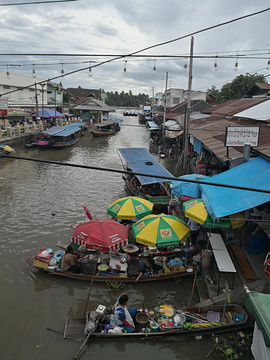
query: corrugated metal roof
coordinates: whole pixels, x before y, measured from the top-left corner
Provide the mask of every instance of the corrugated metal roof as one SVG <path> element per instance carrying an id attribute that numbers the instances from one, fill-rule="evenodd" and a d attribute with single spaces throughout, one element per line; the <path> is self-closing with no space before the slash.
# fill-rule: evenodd
<path id="1" fill-rule="evenodd" d="M 258 104 L 262 103 L 268 100 L 267 98 L 241 98 L 243 99 L 229 101 L 221 104 L 210 107 L 202 111 L 202 113 L 207 113 L 213 115 L 228 116 L 232 116 L 239 112 L 240 112 Z"/>
<path id="2" fill-rule="evenodd" d="M 229 158 L 227 156 L 227 149 L 224 145 L 226 129 L 226 126 L 253 126 L 255 125 L 260 126 L 260 130 L 258 147 L 253 148 L 263 154 L 270 157 L 270 127 L 248 119 L 227 119 L 223 117 L 215 116 L 198 116 L 201 114 L 192 114 L 190 118 L 189 133 L 195 138 L 199 140 L 217 156 L 220 160 L 225 161 L 229 159 L 235 159 L 243 156 L 244 147 L 228 147 Z"/>
<path id="3" fill-rule="evenodd" d="M 137 176 L 138 180 L 140 181 L 141 185 L 145 185 L 166 182 L 169 180 L 165 179 L 160 178 L 156 178 L 155 175 L 159 176 L 170 177 L 174 176 L 160 164 L 154 158 L 147 149 L 143 148 L 120 148 L 118 150 L 125 160 L 129 165 L 132 171 L 139 173 L 153 175 L 153 177 L 143 176 Z"/>
<path id="4" fill-rule="evenodd" d="M 266 122 L 270 121 L 270 99 L 267 100 L 269 101 L 265 101 L 246 110 L 239 112 L 234 115 L 234 117 L 241 117 L 245 118 L 254 119 L 258 121 L 266 121 Z"/>

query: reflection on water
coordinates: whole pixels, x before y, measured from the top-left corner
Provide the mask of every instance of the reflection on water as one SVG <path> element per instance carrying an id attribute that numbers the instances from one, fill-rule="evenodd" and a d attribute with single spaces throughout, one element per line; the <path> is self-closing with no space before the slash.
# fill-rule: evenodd
<path id="1" fill-rule="evenodd" d="M 68 359 L 75 355 L 82 343 L 63 340 L 62 336 L 66 317 L 83 315 L 90 283 L 52 276 L 31 268 L 26 259 L 34 256 L 40 246 L 55 248 L 57 241 L 69 242 L 73 231 L 72 224 L 85 220 L 82 204 L 86 204 L 94 217 L 106 218 L 107 206 L 117 198 L 127 196 L 121 174 L 25 161 L 0 158 L 0 245 L 1 267 L 0 279 L 1 291 L 1 306 L 0 310 L 1 322 L 0 332 L 1 344 L 1 358 L 6 360 L 23 359 L 31 360 Z M 21 146 L 14 147 L 18 156 L 118 169 L 122 169 L 122 165 L 116 149 L 123 147 L 149 147 L 149 133 L 146 127 L 138 126 L 138 119 L 125 117 L 121 131 L 111 137 L 93 138 L 89 135 L 82 137 L 79 143 L 72 148 L 59 150 L 28 148 Z M 198 351 L 206 355 L 212 347 L 211 337 L 199 342 L 193 339 L 187 342 L 181 340 L 173 341 L 136 340 L 104 342 L 100 340 L 90 339 L 89 346 L 85 347 L 81 359 L 94 358 L 102 359 L 128 357 L 132 360 L 141 357 L 155 357 L 155 359 L 198 359 Z M 189 304 L 193 278 L 180 280 L 147 284 L 127 284 L 124 289 L 130 296 L 130 305 L 151 308 L 162 303 L 181 307 Z M 111 307 L 120 293 L 111 292 L 106 284 L 94 284 L 91 291 L 88 309 L 96 308 L 99 303 Z M 158 159 L 158 147 L 151 144 L 150 152 L 164 165 L 173 173 L 176 159 Z M 198 300 L 194 294 L 194 302 Z"/>

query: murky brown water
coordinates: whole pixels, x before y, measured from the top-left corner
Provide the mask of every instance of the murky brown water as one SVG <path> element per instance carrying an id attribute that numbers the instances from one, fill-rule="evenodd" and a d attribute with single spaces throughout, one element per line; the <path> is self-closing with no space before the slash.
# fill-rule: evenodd
<path id="1" fill-rule="evenodd" d="M 1 264 L 0 281 L 1 295 L 0 320 L 0 357 L 4 360 L 25 359 L 29 360 L 72 359 L 82 342 L 63 340 L 63 333 L 66 317 L 83 315 L 90 284 L 85 282 L 51 277 L 31 268 L 26 260 L 34 256 L 40 246 L 54 247 L 59 240 L 69 242 L 73 230 L 70 225 L 84 220 L 82 204 L 86 204 L 94 217 L 105 218 L 107 207 L 113 200 L 126 195 L 124 184 L 120 174 L 59 166 L 5 158 L 0 160 L 0 252 Z M 125 117 L 121 131 L 112 137 L 102 138 L 83 137 L 77 145 L 69 149 L 57 150 L 26 149 L 22 146 L 14 146 L 17 155 L 21 156 L 112 168 L 123 169 L 117 152 L 118 147 L 145 147 L 149 149 L 149 133 L 145 127 L 139 126 L 138 119 L 133 117 Z M 89 343 L 83 350 L 81 359 L 126 359 L 151 358 L 157 360 L 162 359 L 204 359 L 213 346 L 211 335 L 200 340 L 194 338 L 172 340 L 168 339 L 155 341 L 151 340 L 105 341 L 90 338 Z M 168 303 L 179 307 L 188 305 L 192 286 L 192 278 L 180 281 L 172 281 L 149 284 L 126 285 L 125 290 L 130 296 L 129 306 L 144 306 L 150 308 L 162 303 Z M 112 305 L 119 293 L 110 292 L 106 284 L 93 284 L 88 309 L 95 308 L 99 304 Z M 172 160 L 162 159 L 164 165 L 173 173 L 175 164 Z M 150 151 L 157 154 L 157 146 L 151 145 Z M 193 298 L 194 302 L 198 300 L 195 293 Z M 213 354 L 210 358 L 220 358 Z"/>

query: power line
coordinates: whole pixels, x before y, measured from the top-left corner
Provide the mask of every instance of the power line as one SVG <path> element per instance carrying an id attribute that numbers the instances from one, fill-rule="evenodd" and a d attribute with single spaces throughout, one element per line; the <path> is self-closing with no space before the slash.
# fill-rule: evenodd
<path id="1" fill-rule="evenodd" d="M 0 7 L 7 6 L 11 6 L 28 5 L 35 5 L 40 4 L 53 3 L 70 2 L 79 1 L 77 0 L 58 0 L 52 1 L 54 0 L 47 0 L 49 1 L 32 2 L 15 3 L 13 3 L 7 4 L 9 3 L 4 4 L 0 4 Z"/>
<path id="2" fill-rule="evenodd" d="M 34 158 L 29 158 L 12 155 L 1 154 L 0 157 L 5 157 L 11 159 L 25 160 L 28 161 L 37 162 L 55 165 L 74 167 L 79 168 L 91 170 L 96 170 L 115 173 L 133 175 L 139 176 L 152 177 L 170 181 L 182 181 L 186 182 L 186 179 L 182 179 L 172 176 L 170 177 L 151 174 L 152 175 L 148 174 L 123 170 L 93 166 L 89 166 L 85 165 L 68 163 Z M 243 187 L 234 185 L 222 184 L 218 184 L 206 181 L 192 180 L 189 179 L 188 182 L 192 183 L 222 187 L 241 190 L 252 191 L 263 193 L 269 193 L 270 195 L 270 190 L 262 189 L 258 189 L 247 187 Z"/>
<path id="3" fill-rule="evenodd" d="M 98 67 L 105 64 L 121 59 L 130 57 L 145 51 L 148 50 L 165 45 L 193 36 L 197 34 L 211 30 L 234 22 L 266 12 L 270 10 L 270 8 L 265 8 L 267 9 L 262 10 L 242 16 L 228 21 L 224 22 L 208 27 L 202 29 L 177 38 L 153 45 L 144 48 L 133 52 L 128 54 L 119 55 L 111 59 L 105 60 L 99 63 L 90 67 L 93 68 Z M 50 81 L 51 81 L 68 76 L 74 74 L 78 72 L 84 71 L 89 69 L 89 66 L 83 68 L 71 71 L 70 72 L 53 77 L 45 81 Z M 18 90 L 13 90 L 0 95 L 2 96 L 9 94 L 17 91 Z M 36 83 L 38 85 L 44 82 L 44 80 Z M 34 84 L 24 87 L 27 88 L 34 85 Z"/>

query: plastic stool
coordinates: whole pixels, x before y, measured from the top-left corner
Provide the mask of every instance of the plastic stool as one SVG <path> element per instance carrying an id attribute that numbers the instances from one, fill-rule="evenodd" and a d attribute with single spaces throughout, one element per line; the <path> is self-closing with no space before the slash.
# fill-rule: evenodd
<path id="1" fill-rule="evenodd" d="M 268 260 L 267 261 L 264 268 L 264 273 L 267 273 L 270 279 L 270 259 Z"/>
<path id="2" fill-rule="evenodd" d="M 250 255 L 251 254 L 255 254 L 260 255 L 260 254 L 262 250 L 262 242 L 260 237 L 252 237 L 249 242 L 247 249 Z"/>
<path id="3" fill-rule="evenodd" d="M 264 265 L 265 265 L 270 255 L 270 253 L 269 251 L 266 255 L 265 260 L 263 264 Z"/>

